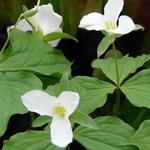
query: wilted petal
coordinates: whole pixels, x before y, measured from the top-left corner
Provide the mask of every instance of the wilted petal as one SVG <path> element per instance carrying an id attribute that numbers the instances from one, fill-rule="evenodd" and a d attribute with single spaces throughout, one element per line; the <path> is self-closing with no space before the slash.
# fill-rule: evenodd
<path id="1" fill-rule="evenodd" d="M 107 4 L 105 6 L 104 10 L 104 14 L 106 21 L 108 20 L 109 21 L 113 21 L 111 22 L 116 23 L 121 12 L 123 8 L 124 2 L 123 0 L 108 0 Z"/>
<path id="2" fill-rule="evenodd" d="M 65 147 L 72 142 L 73 138 L 72 127 L 71 129 L 71 124 L 68 118 L 65 118 L 53 117 L 52 122 L 50 126 L 51 136 L 51 142 L 59 147 Z"/>
<path id="3" fill-rule="evenodd" d="M 62 92 L 58 98 L 59 103 L 63 105 L 65 107 L 67 115 L 69 116 L 74 112 L 77 107 L 79 103 L 79 98 L 80 100 L 79 94 L 75 92 L 65 91 L 63 92 Z"/>
<path id="4" fill-rule="evenodd" d="M 37 18 L 32 20 L 36 20 L 36 24 L 44 34 L 44 35 L 48 35 L 47 34 L 52 32 L 57 31 L 57 30 L 59 27 L 62 21 L 62 17 L 56 13 L 55 13 L 51 4 L 49 4 L 45 5 L 39 6 L 38 12 L 36 13 L 34 17 L 35 17 Z"/>
<path id="5" fill-rule="evenodd" d="M 80 22 L 79 26 L 80 28 L 84 28 L 88 30 L 94 30 L 99 31 L 103 29 L 104 27 L 105 22 L 104 21 L 104 16 L 101 14 L 96 12 L 92 12 L 94 13 L 91 13 L 83 17 Z"/>
<path id="6" fill-rule="evenodd" d="M 56 97 L 48 95 L 48 94 L 40 90 L 32 90 L 34 91 L 30 91 L 26 93 L 22 96 L 21 97 L 23 103 L 27 108 L 30 111 L 35 112 L 41 115 L 45 115 L 52 116 L 54 104 L 55 106 L 57 103 L 58 102 Z"/>
<path id="7" fill-rule="evenodd" d="M 122 34 L 120 35 L 125 34 L 126 34 L 134 30 L 135 29 L 135 25 L 133 21 L 130 17 L 126 16 L 121 16 L 119 19 L 119 24 L 117 28 L 113 30 L 110 30 L 111 32 L 117 34 Z"/>

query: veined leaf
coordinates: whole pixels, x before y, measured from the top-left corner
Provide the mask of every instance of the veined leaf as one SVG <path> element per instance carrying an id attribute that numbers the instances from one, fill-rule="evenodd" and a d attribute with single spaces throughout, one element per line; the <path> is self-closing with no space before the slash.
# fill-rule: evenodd
<path id="1" fill-rule="evenodd" d="M 122 92 L 124 93 L 130 102 L 134 105 L 138 107 L 145 107 L 150 109 L 150 69 L 145 69 L 147 70 L 144 70 L 140 72 L 130 79 L 125 82 L 121 87 Z"/>
<path id="2" fill-rule="evenodd" d="M 72 117 L 71 115 L 71 120 L 74 122 L 86 127 L 96 129 L 98 129 L 97 123 L 94 121 L 96 120 L 94 120 L 89 116 L 83 112 L 79 111 L 75 111 L 77 112 L 73 113 Z"/>
<path id="3" fill-rule="evenodd" d="M 66 72 L 70 71 L 70 64 L 60 51 L 52 47 L 38 38 L 28 33 L 25 33 L 21 31 L 17 30 L 15 30 L 11 38 L 11 42 L 12 48 L 9 48 L 0 54 L 0 72 L 9 71 L 16 71 L 23 70 L 35 72 L 46 75 L 49 75 L 57 72 L 62 74 Z"/>
<path id="4" fill-rule="evenodd" d="M 115 86 L 112 84 L 111 83 L 102 81 L 96 78 L 83 76 L 84 77 L 80 76 L 71 80 L 70 83 L 69 88 L 74 91 L 79 93 L 80 97 L 80 101 L 79 108 L 80 110 L 89 114 L 89 113 L 93 112 L 96 108 L 101 107 L 104 105 L 107 99 L 107 95 L 113 93 Z"/>
<path id="5" fill-rule="evenodd" d="M 124 80 L 125 79 L 129 76 L 129 74 L 133 73 L 140 67 L 144 65 L 144 63 L 150 60 L 150 55 L 141 55 L 143 56 L 139 56 L 135 58 L 131 57 L 125 56 L 119 59 L 117 59 L 118 66 L 119 80 L 120 86 L 121 84 Z M 115 58 L 111 58 L 111 57 L 107 59 L 98 59 L 93 62 L 92 65 L 93 68 L 98 68 L 102 70 L 104 74 L 116 84 L 117 84 L 117 78 L 115 64 Z"/>
<path id="6" fill-rule="evenodd" d="M 25 92 L 36 89 L 42 89 L 42 85 L 40 80 L 35 76 L 34 75 L 29 73 L 20 72 L 14 73 L 6 72 L 4 73 L 0 73 L 0 83 L 1 81 L 0 88 L 0 135 L 2 135 L 5 131 L 7 127 L 7 124 L 11 115 L 18 113 L 22 114 L 23 113 L 27 112 L 27 110 L 23 104 L 21 100 L 21 94 L 22 96 Z"/>
<path id="7" fill-rule="evenodd" d="M 66 150 L 63 148 L 59 148 L 51 144 L 50 140 L 50 136 L 48 131 L 30 131 L 23 133 L 19 133 L 11 137 L 10 140 L 6 141 L 3 147 L 3 150 L 21 150 L 19 149 L 26 150 L 24 149 L 33 150 Z"/>
<path id="8" fill-rule="evenodd" d="M 79 127 L 75 130 L 74 135 L 75 139 L 83 145 L 88 149 L 93 150 L 136 150 L 137 148 L 133 146 L 125 145 L 123 144 L 130 141 L 129 137 L 130 139 L 134 134 L 135 132 L 133 128 L 119 119 L 114 117 L 100 117 L 96 119 L 96 121 L 98 125 L 98 129 L 96 130 L 84 127 Z"/>
<path id="9" fill-rule="evenodd" d="M 148 150 L 150 147 L 150 120 L 147 120 L 145 121 L 141 124 L 139 128 L 136 132 L 131 139 L 131 144 L 133 144 L 139 147 L 140 150 Z"/>

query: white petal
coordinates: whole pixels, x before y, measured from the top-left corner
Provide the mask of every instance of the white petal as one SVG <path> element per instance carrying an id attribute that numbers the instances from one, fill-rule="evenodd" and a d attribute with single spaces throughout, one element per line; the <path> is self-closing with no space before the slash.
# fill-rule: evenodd
<path id="1" fill-rule="evenodd" d="M 56 97 L 48 95 L 48 94 L 40 90 L 34 90 L 30 91 L 26 93 L 22 96 L 21 97 L 23 103 L 27 108 L 30 111 L 35 112 L 41 115 L 45 115 L 52 116 L 53 110 L 53 106 L 57 104 L 58 102 Z"/>
<path id="2" fill-rule="evenodd" d="M 91 13 L 83 17 L 80 22 L 79 26 L 80 28 L 84 28 L 88 30 L 94 30 L 99 31 L 103 29 L 104 27 L 105 22 L 104 21 L 104 16 L 101 14 L 96 12 L 92 12 L 94 13 Z"/>
<path id="3" fill-rule="evenodd" d="M 60 39 L 56 40 L 47 42 L 53 47 L 56 47 L 58 44 L 60 40 Z M 57 32 L 62 32 L 62 30 L 63 29 L 59 28 L 58 27 Z"/>
<path id="4" fill-rule="evenodd" d="M 133 30 L 144 30 L 144 27 L 138 24 L 135 24 L 135 29 Z"/>
<path id="5" fill-rule="evenodd" d="M 126 16 L 121 16 L 119 19 L 119 24 L 117 28 L 113 30 L 110 30 L 111 32 L 117 34 L 122 34 L 120 35 L 125 34 L 126 34 L 134 30 L 136 29 L 134 28 L 136 28 L 134 23 L 132 19 L 130 17 Z"/>
<path id="6" fill-rule="evenodd" d="M 114 23 L 116 23 L 121 12 L 123 8 L 124 2 L 123 0 L 108 0 L 107 4 L 105 6 L 104 10 L 104 14 L 106 21 L 110 21 Z"/>
<path id="7" fill-rule="evenodd" d="M 73 138 L 72 127 L 71 129 L 71 124 L 68 118 L 64 118 L 54 117 L 52 120 L 52 122 L 50 126 L 51 136 L 51 141 L 53 144 L 58 146 L 59 147 L 65 147 L 72 142 Z"/>
<path id="8" fill-rule="evenodd" d="M 77 107 L 79 103 L 79 98 L 80 100 L 79 94 L 75 92 L 65 91 L 61 93 L 58 98 L 59 103 L 63 105 L 64 106 L 66 110 L 67 116 L 69 116 L 74 112 Z"/>
<path id="9" fill-rule="evenodd" d="M 21 19 L 23 20 L 20 20 L 16 27 L 18 29 L 25 32 L 28 31 L 32 31 L 32 28 L 25 19 Z M 14 28 L 14 26 L 11 26 L 7 28 L 7 32 L 9 33 L 10 29 Z"/>
<path id="10" fill-rule="evenodd" d="M 100 31 L 105 29 L 101 26 L 97 25 L 93 25 L 85 28 L 90 31 L 91 30 Z"/>
<path id="11" fill-rule="evenodd" d="M 56 13 L 55 13 L 51 4 L 46 4 L 48 5 L 43 5 L 39 7 L 38 11 L 35 15 L 34 17 L 36 17 L 36 22 L 37 26 L 41 29 L 44 34 L 45 35 L 52 32 L 57 31 L 57 30 L 59 27 L 62 21 L 62 17 Z"/>

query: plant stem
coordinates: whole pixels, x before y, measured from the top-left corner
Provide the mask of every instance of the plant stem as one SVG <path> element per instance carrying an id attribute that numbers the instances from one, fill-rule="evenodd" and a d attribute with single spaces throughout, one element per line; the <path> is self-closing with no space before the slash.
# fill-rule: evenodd
<path id="1" fill-rule="evenodd" d="M 119 89 L 120 89 L 120 86 L 119 79 L 120 81 L 119 77 L 118 64 L 116 50 L 114 42 L 112 45 L 113 47 L 113 51 L 115 59 L 114 58 L 115 62 L 115 67 L 116 71 L 117 83 L 116 88 Z"/>
<path id="2" fill-rule="evenodd" d="M 115 94 L 116 94 L 115 98 L 116 98 L 114 103 L 113 110 L 113 114 L 114 116 L 118 116 L 120 111 L 120 90 L 118 89 L 116 89 Z"/>
<path id="3" fill-rule="evenodd" d="M 113 114 L 116 116 L 118 116 L 118 114 L 120 110 L 120 84 L 119 79 L 120 81 L 119 77 L 118 64 L 116 50 L 114 42 L 112 45 L 113 49 L 113 51 L 115 59 L 114 59 L 116 74 L 117 80 L 116 89 L 115 94 L 116 92 L 116 99 L 114 103 L 113 110 Z"/>
<path id="4" fill-rule="evenodd" d="M 147 109 L 143 108 L 133 122 L 132 125 L 134 128 L 138 128 L 139 125 L 146 111 L 146 110 Z"/>
<path id="5" fill-rule="evenodd" d="M 4 44 L 1 50 L 1 52 L 3 52 L 7 45 L 10 39 L 10 38 L 12 35 L 17 25 L 22 17 L 21 15 L 20 15 L 14 26 L 14 27 L 11 31 L 10 29 L 10 33 L 7 38 L 7 39 Z"/>

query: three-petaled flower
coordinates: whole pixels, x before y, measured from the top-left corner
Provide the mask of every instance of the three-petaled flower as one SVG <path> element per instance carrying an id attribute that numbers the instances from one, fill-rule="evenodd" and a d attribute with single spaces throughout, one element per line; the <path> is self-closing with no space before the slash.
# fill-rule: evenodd
<path id="1" fill-rule="evenodd" d="M 70 143 L 72 142 L 73 138 L 73 134 L 69 117 L 75 110 L 77 107 L 78 106 L 80 97 L 79 97 L 78 93 L 69 91 L 65 91 L 61 93 L 58 97 L 48 95 L 48 94 L 40 90 L 34 90 L 26 93 L 21 97 L 24 105 L 26 106 L 29 111 L 35 112 L 41 115 L 44 115 L 52 117 L 52 121 L 50 127 L 51 140 L 53 144 L 57 145 L 59 147 L 65 147 Z"/>
<path id="2" fill-rule="evenodd" d="M 53 7 L 49 2 L 49 4 L 40 6 L 38 6 L 39 4 L 32 9 L 33 10 L 37 10 L 37 13 L 36 13 L 32 16 L 25 19 L 21 19 L 16 26 L 16 28 L 25 32 L 28 31 L 32 31 L 34 27 L 35 31 L 35 32 L 39 33 L 40 36 L 44 36 L 53 32 L 62 32 L 62 28 L 61 30 L 60 26 L 62 22 L 62 16 L 54 12 Z M 50 41 L 49 44 L 53 46 L 57 46 L 59 40 L 54 40 L 56 41 Z M 8 32 L 10 28 L 12 28 L 13 27 L 9 27 L 8 30 Z"/>
<path id="3" fill-rule="evenodd" d="M 136 30 L 143 27 L 139 25 L 134 24 L 133 20 L 130 17 L 123 15 L 119 17 L 119 16 L 123 8 L 124 2 L 123 0 L 108 0 L 108 1 L 105 6 L 104 11 L 104 15 L 101 14 L 96 12 L 91 13 L 87 15 L 82 18 L 80 23 L 79 26 L 80 28 L 84 28 L 88 30 L 92 30 L 101 31 L 105 34 L 111 35 L 115 35 L 118 36 L 126 34 L 134 30 Z M 119 21 L 118 19 L 119 18 Z"/>

